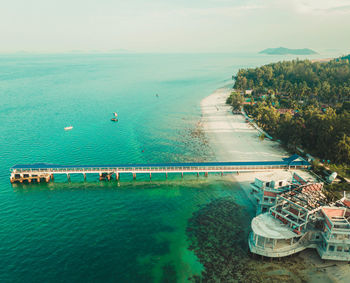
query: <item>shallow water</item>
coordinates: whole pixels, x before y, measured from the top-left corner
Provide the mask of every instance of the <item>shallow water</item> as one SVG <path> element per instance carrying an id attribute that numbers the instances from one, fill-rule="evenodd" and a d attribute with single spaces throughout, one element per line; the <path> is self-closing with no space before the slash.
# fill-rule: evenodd
<path id="1" fill-rule="evenodd" d="M 200 206 L 220 197 L 231 197 L 241 204 L 250 205 L 238 185 L 218 176 L 206 178 L 188 175 L 182 180 L 177 176 L 170 176 L 167 182 L 163 176 L 154 176 L 150 182 L 146 176 L 139 176 L 136 182 L 124 176 L 121 182 L 97 182 L 97 178 L 91 177 L 84 183 L 81 176 L 73 177 L 71 184 L 59 176 L 53 183 L 34 185 L 10 185 L 9 180 L 9 169 L 13 164 L 42 162 L 65 164 L 104 164 L 142 162 L 171 162 L 178 161 L 215 160 L 214 150 L 191 134 L 200 119 L 200 101 L 218 87 L 231 82 L 231 75 L 241 67 L 253 66 L 269 62 L 277 58 L 250 54 L 148 55 L 72 55 L 0 55 L 0 203 L 0 282 L 100 281 L 116 282 L 184 281 L 191 275 L 200 273 L 203 268 L 188 247 L 188 240 L 185 232 L 188 219 Z M 113 124 L 110 120 L 114 111 L 119 113 L 119 122 Z M 70 124 L 75 128 L 67 133 L 62 129 Z"/>

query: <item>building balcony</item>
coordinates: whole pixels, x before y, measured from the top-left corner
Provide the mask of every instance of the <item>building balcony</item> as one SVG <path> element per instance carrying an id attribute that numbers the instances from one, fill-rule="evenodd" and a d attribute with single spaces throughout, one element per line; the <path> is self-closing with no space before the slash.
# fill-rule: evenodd
<path id="1" fill-rule="evenodd" d="M 316 244 L 309 244 L 305 245 L 305 244 L 299 241 L 292 243 L 291 240 L 276 240 L 275 244 L 268 243 L 263 245 L 259 245 L 254 239 L 254 234 L 252 231 L 249 236 L 249 240 L 248 242 L 250 251 L 255 254 L 267 257 L 271 257 L 275 258 L 288 256 L 299 252 L 307 248 L 316 247 Z"/>
<path id="2" fill-rule="evenodd" d="M 341 251 L 336 249 L 333 251 L 328 250 L 328 251 L 320 245 L 317 246 L 317 251 L 321 258 L 325 260 L 329 260 L 346 261 L 350 261 L 350 253 L 348 248 L 346 252 L 343 248 Z"/>

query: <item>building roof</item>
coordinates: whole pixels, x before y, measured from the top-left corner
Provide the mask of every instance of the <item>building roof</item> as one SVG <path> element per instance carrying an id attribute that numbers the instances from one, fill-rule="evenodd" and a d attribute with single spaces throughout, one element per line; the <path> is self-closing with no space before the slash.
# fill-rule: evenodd
<path id="1" fill-rule="evenodd" d="M 350 208 L 350 201 L 346 199 L 345 199 L 342 201 L 345 206 L 349 208 Z"/>
<path id="2" fill-rule="evenodd" d="M 283 160 L 289 164 L 291 166 L 303 164 L 308 165 L 310 165 L 310 163 L 300 156 L 296 154 L 293 155 L 287 158 L 283 158 Z"/>
<path id="3" fill-rule="evenodd" d="M 330 230 L 336 229 L 349 230 L 350 228 L 350 224 L 346 217 L 345 216 L 346 212 L 346 208 L 342 207 L 324 207 L 323 206 L 322 211 L 325 216 L 325 218 L 326 224 Z"/>
<path id="4" fill-rule="evenodd" d="M 287 192 L 281 195 L 282 197 L 295 204 L 309 211 L 311 211 L 317 208 L 327 205 L 327 200 L 326 196 L 322 193 L 323 183 L 312 183 L 314 184 L 309 184 L 301 186 L 297 188 Z"/>
<path id="5" fill-rule="evenodd" d="M 289 227 L 285 225 L 280 221 L 276 219 L 269 213 L 265 213 L 259 215 L 252 220 L 251 226 L 254 233 L 258 235 L 266 238 L 275 239 L 287 239 L 294 238 L 296 235 Z"/>
<path id="6" fill-rule="evenodd" d="M 344 208 L 332 207 L 325 207 L 323 208 L 322 209 L 323 213 L 329 217 L 331 219 L 333 218 L 344 217 L 345 213 L 345 209 Z"/>
<path id="7" fill-rule="evenodd" d="M 295 111 L 293 109 L 281 108 L 276 110 L 281 114 L 284 114 L 289 113 L 293 115 L 295 114 Z"/>

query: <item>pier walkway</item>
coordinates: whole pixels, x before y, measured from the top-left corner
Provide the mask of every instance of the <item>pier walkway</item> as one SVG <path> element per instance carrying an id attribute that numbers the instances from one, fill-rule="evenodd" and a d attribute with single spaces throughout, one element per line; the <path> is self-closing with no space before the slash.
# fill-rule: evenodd
<path id="1" fill-rule="evenodd" d="M 86 180 L 86 174 L 99 174 L 100 180 L 110 180 L 114 177 L 118 181 L 121 174 L 131 173 L 136 180 L 136 174 L 149 174 L 151 179 L 152 174 L 163 173 L 167 177 L 169 173 L 178 173 L 183 177 L 183 173 L 195 173 L 198 177 L 201 172 L 206 176 L 210 173 L 227 173 L 254 172 L 270 170 L 302 169 L 309 168 L 310 164 L 305 160 L 297 155 L 293 155 L 280 161 L 258 161 L 236 162 L 208 162 L 186 163 L 166 163 L 144 164 L 128 164 L 106 165 L 63 165 L 39 163 L 33 164 L 16 165 L 10 168 L 11 174 L 10 179 L 11 183 L 35 182 L 39 182 L 43 181 L 48 182 L 54 179 L 54 175 L 59 174 L 66 174 L 69 180 L 71 174 L 82 174 Z"/>

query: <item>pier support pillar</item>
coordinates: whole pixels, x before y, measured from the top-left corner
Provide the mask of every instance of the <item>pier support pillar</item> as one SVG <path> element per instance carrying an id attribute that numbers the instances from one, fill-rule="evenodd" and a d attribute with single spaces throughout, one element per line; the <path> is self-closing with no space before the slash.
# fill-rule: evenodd
<path id="1" fill-rule="evenodd" d="M 70 175 L 71 174 L 67 173 L 67 180 L 70 181 Z"/>
<path id="2" fill-rule="evenodd" d="M 84 179 L 85 182 L 86 180 L 86 173 L 83 173 Z"/>
<path id="3" fill-rule="evenodd" d="M 136 173 L 133 173 L 133 178 L 135 181 L 136 177 Z"/>
<path id="4" fill-rule="evenodd" d="M 54 178 L 54 175 L 52 174 L 51 173 L 50 178 L 53 182 Z"/>
<path id="5" fill-rule="evenodd" d="M 199 172 L 197 172 L 197 177 L 199 177 Z"/>
<path id="6" fill-rule="evenodd" d="M 181 172 L 181 178 L 183 178 L 184 174 L 185 173 Z"/>
<path id="7" fill-rule="evenodd" d="M 223 172 L 221 172 L 221 176 L 223 176 Z"/>
<path id="8" fill-rule="evenodd" d="M 107 174 L 107 178 L 109 182 L 111 179 L 111 175 L 109 174 Z"/>
<path id="9" fill-rule="evenodd" d="M 120 177 L 118 171 L 116 174 L 116 179 L 118 182 Z"/>
<path id="10" fill-rule="evenodd" d="M 152 178 L 152 174 L 150 172 L 150 176 L 149 174 L 150 177 L 150 181 Z"/>
<path id="11" fill-rule="evenodd" d="M 168 173 L 166 171 L 166 180 L 168 177 Z"/>
<path id="12" fill-rule="evenodd" d="M 38 177 L 37 180 L 38 183 L 40 183 L 40 177 Z"/>
<path id="13" fill-rule="evenodd" d="M 208 177 L 208 172 L 205 172 L 205 177 Z"/>

